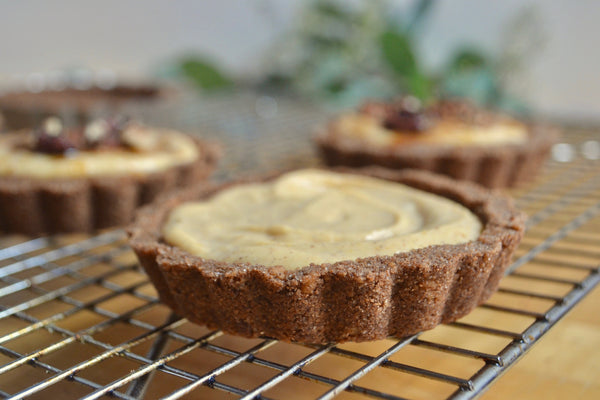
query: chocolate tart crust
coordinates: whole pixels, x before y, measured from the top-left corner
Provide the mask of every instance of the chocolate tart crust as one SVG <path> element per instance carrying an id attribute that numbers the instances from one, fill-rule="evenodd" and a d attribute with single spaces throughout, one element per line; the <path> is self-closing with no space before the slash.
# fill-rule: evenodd
<path id="1" fill-rule="evenodd" d="M 343 137 L 334 131 L 331 125 L 318 132 L 314 139 L 326 164 L 332 166 L 343 166 L 357 167 L 377 165 L 393 169 L 421 169 L 450 176 L 456 179 L 473 181 L 490 188 L 514 187 L 533 180 L 548 156 L 552 146 L 558 139 L 559 135 L 557 129 L 541 124 L 528 124 L 528 141 L 522 145 L 476 146 L 455 147 L 420 144 L 401 145 L 386 147 L 370 144 L 363 140 L 356 140 Z"/>
<path id="2" fill-rule="evenodd" d="M 390 256 L 376 256 L 317 265 L 313 264 L 291 271 L 282 267 L 223 262 L 194 256 L 162 240 L 161 228 L 171 209 L 181 203 L 209 197 L 218 191 L 241 182 L 221 185 L 207 184 L 195 186 L 164 197 L 159 201 L 142 209 L 128 230 L 131 245 L 158 292 L 160 298 L 178 314 L 194 322 L 246 337 L 267 336 L 282 340 L 315 343 L 376 340 L 391 336 L 407 336 L 460 318 L 491 296 L 494 292 L 523 234 L 525 217 L 513 205 L 509 198 L 467 182 L 459 182 L 424 171 L 405 170 L 397 171 L 370 168 L 360 170 L 336 169 L 343 172 L 365 174 L 405 184 L 450 198 L 470 208 L 482 221 L 483 231 L 477 240 L 457 245 L 436 245 Z"/>
<path id="3" fill-rule="evenodd" d="M 109 227 L 126 225 L 132 220 L 136 209 L 166 192 L 207 178 L 215 168 L 220 155 L 220 146 L 193 138 L 199 150 L 199 158 L 194 162 L 173 167 L 157 173 L 74 178 L 44 179 L 21 177 L 0 176 L 0 230 L 6 233 L 17 233 L 31 235 L 76 232 L 88 232 Z"/>

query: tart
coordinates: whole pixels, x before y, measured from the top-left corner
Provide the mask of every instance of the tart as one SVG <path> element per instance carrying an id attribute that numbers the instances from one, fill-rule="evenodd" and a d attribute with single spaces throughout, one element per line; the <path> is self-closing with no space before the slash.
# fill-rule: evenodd
<path id="1" fill-rule="evenodd" d="M 60 119 L 51 117 L 37 130 L 7 133 L 0 136 L 0 231 L 36 235 L 48 233 L 85 232 L 126 224 L 130 222 L 137 207 L 150 201 L 166 191 L 206 178 L 215 167 L 219 152 L 217 146 L 178 132 L 152 128 L 117 118 L 107 120 L 98 119 L 81 128 L 65 128 Z"/>
<path id="2" fill-rule="evenodd" d="M 516 186 L 532 180 L 541 168 L 558 136 L 554 129 L 538 124 L 527 124 L 505 115 L 484 110 L 464 100 L 441 100 L 424 108 L 415 98 L 407 97 L 391 102 L 367 102 L 357 112 L 341 115 L 333 120 L 317 134 L 315 140 L 327 165 L 342 165 L 356 167 L 370 165 L 378 165 L 394 169 L 410 168 L 427 170 L 447 175 L 457 179 L 474 181 L 485 186 L 495 188 Z"/>
<path id="3" fill-rule="evenodd" d="M 494 292 L 523 234 L 525 216 L 515 209 L 509 198 L 467 182 L 459 182 L 424 171 L 407 170 L 397 171 L 371 168 L 360 170 L 301 170 L 261 179 L 217 185 L 199 185 L 171 194 L 141 210 L 128 230 L 131 245 L 163 301 L 177 313 L 191 321 L 247 337 L 267 336 L 282 340 L 315 343 L 376 340 L 391 336 L 406 336 L 461 318 Z M 423 241 L 422 232 L 434 237 Z M 272 195 L 281 200 L 271 204 Z M 283 215 L 282 221 L 273 215 Z"/>

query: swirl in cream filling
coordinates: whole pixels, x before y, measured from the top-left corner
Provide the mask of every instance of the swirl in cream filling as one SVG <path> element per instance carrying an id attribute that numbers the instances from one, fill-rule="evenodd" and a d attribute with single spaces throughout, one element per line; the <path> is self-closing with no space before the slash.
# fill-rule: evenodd
<path id="1" fill-rule="evenodd" d="M 369 177 L 314 170 L 300 170 L 283 175 L 274 181 L 239 185 L 224 190 L 206 200 L 181 204 L 171 211 L 163 228 L 163 236 L 167 242 L 190 253 L 204 258 L 230 262 L 244 262 L 269 266 L 280 265 L 291 270 L 311 264 L 329 263 L 378 255 L 390 255 L 433 245 L 463 243 L 476 239 L 481 232 L 481 223 L 477 217 L 463 206 L 448 199 L 400 184 Z"/>

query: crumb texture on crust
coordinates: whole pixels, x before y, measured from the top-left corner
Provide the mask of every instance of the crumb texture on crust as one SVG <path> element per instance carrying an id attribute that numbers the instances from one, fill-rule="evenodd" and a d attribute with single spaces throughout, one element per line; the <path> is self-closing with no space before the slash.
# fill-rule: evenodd
<path id="1" fill-rule="evenodd" d="M 179 187 L 183 187 L 208 177 L 215 167 L 220 154 L 218 146 L 195 139 L 199 152 L 199 158 L 191 163 L 177 166 L 164 171 L 149 174 L 82 178 L 46 179 L 15 177 L 0 177 L 0 231 L 7 233 L 18 233 L 30 235 L 76 232 L 88 232 L 109 227 L 125 225 L 131 221 L 137 208 L 151 201 L 161 194 Z"/>
<path id="2" fill-rule="evenodd" d="M 502 145 L 486 147 L 453 147 L 429 145 L 415 145 L 384 147 L 348 140 L 341 135 L 337 135 L 327 128 L 317 134 L 315 141 L 326 164 L 330 166 L 340 166 L 359 167 L 375 165 L 393 169 L 420 169 L 446 175 L 456 179 L 473 181 L 490 188 L 514 187 L 533 180 L 538 173 L 549 154 L 552 146 L 558 139 L 558 131 L 547 126 L 533 124 L 529 126 L 529 140 L 521 145 Z"/>
<path id="3" fill-rule="evenodd" d="M 376 340 L 391 336 L 407 336 L 462 317 L 490 296 L 495 290 L 523 234 L 525 218 L 507 197 L 465 182 L 460 183 L 422 171 L 394 171 L 372 168 L 359 172 L 399 182 L 447 197 L 468 207 L 482 220 L 484 227 L 478 240 L 458 245 L 438 245 L 389 256 L 377 256 L 322 265 L 312 264 L 295 271 L 289 271 L 282 267 L 226 263 L 193 256 L 162 241 L 160 230 L 169 210 L 182 202 L 204 198 L 229 185 L 199 185 L 178 192 L 142 209 L 129 229 L 130 243 L 157 290 L 162 301 L 189 320 L 231 333 L 249 337 L 267 336 L 282 340 L 315 343 Z"/>

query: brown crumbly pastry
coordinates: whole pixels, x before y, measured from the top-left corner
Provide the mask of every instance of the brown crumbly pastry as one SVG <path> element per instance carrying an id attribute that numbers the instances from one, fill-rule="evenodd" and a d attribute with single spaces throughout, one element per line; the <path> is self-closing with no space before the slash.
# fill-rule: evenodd
<path id="1" fill-rule="evenodd" d="M 542 166 L 559 135 L 555 129 L 545 125 L 520 122 L 505 116 L 480 109 L 466 101 L 451 100 L 441 101 L 427 108 L 406 104 L 405 98 L 395 103 L 370 102 L 364 105 L 358 113 L 343 115 L 333 120 L 315 136 L 315 141 L 327 165 L 342 165 L 354 167 L 377 165 L 393 169 L 421 169 L 444 174 L 456 179 L 473 181 L 491 188 L 513 187 L 533 180 Z M 368 130 L 364 125 L 356 129 L 356 124 L 343 123 L 343 119 L 360 118 L 359 125 L 372 124 L 378 135 L 376 141 L 364 132 Z M 471 137 L 459 131 L 465 127 L 469 131 L 482 130 Z M 523 140 L 519 140 L 515 135 L 519 129 L 523 131 Z M 507 137 L 503 139 L 501 130 L 507 130 Z M 458 134 L 454 138 L 446 133 L 451 131 Z M 486 143 L 486 136 L 494 141 Z"/>
<path id="2" fill-rule="evenodd" d="M 376 340 L 391 336 L 403 337 L 453 321 L 465 315 L 493 294 L 524 232 L 524 215 L 517 211 L 508 197 L 466 182 L 459 182 L 423 171 L 393 171 L 376 168 L 359 170 L 335 170 L 339 172 L 366 175 L 400 183 L 453 200 L 469 209 L 482 222 L 482 231 L 476 240 L 454 245 L 436 245 L 387 256 L 373 256 L 331 263 L 311 264 L 292 271 L 281 266 L 253 265 L 249 263 L 230 263 L 197 257 L 164 241 L 162 227 L 173 208 L 185 202 L 208 198 L 224 189 L 236 186 L 247 181 L 221 185 L 198 185 L 165 197 L 160 201 L 142 209 L 129 229 L 130 243 L 157 290 L 161 299 L 178 314 L 194 322 L 246 337 L 266 336 L 288 341 L 315 343 Z M 272 177 L 256 181 L 270 181 Z"/>
<path id="3" fill-rule="evenodd" d="M 187 137 L 198 156 L 190 161 L 147 173 L 137 171 L 87 175 L 64 175 L 56 177 L 47 174 L 43 176 L 27 175 L 27 171 L 14 174 L 10 167 L 27 168 L 27 162 L 16 158 L 12 164 L 0 160 L 0 167 L 8 169 L 0 172 L 0 231 L 7 233 L 18 233 L 30 235 L 75 232 L 86 232 L 109 227 L 125 225 L 131 221 L 137 208 L 151 201 L 161 194 L 179 187 L 183 187 L 208 177 L 215 167 L 220 155 L 219 146 L 182 134 L 178 134 Z M 21 147 L 34 147 L 24 153 L 46 153 L 48 159 L 62 159 L 71 157 L 68 152 L 82 147 L 82 135 L 73 135 L 73 141 L 63 135 L 57 135 L 46 132 L 36 133 L 37 137 L 33 144 L 27 144 L 31 132 L 7 133 L 2 137 L 14 139 L 15 149 L 8 149 L 4 159 L 14 156 Z M 101 154 L 110 155 L 113 148 L 122 149 L 122 144 L 111 142 L 112 138 L 108 135 L 103 140 L 86 145 Z M 44 161 L 44 168 L 52 166 Z M 37 170 L 37 164 L 33 164 L 32 169 Z M 111 165 L 119 160 L 110 160 Z M 11 143 L 9 139 L 2 144 Z"/>

